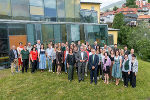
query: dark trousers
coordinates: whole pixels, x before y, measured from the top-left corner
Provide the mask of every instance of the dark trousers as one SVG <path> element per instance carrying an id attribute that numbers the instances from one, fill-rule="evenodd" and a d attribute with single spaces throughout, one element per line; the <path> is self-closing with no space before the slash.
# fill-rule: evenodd
<path id="1" fill-rule="evenodd" d="M 83 64 L 80 66 L 78 66 L 78 77 L 79 81 L 83 80 L 84 82 L 84 76 L 85 70 L 85 66 L 83 66 Z"/>
<path id="2" fill-rule="evenodd" d="M 37 57 L 37 60 L 35 70 L 39 69 L 39 59 Z"/>
<path id="3" fill-rule="evenodd" d="M 123 72 L 124 85 L 125 86 L 129 87 L 128 86 L 128 79 L 129 77 L 128 72 Z"/>
<path id="4" fill-rule="evenodd" d="M 73 65 L 69 65 L 68 74 L 68 80 L 71 80 L 69 81 L 73 80 L 74 67 Z"/>
<path id="5" fill-rule="evenodd" d="M 136 87 L 136 79 L 135 72 L 132 72 L 131 70 L 130 75 L 130 84 L 133 88 Z"/>
<path id="6" fill-rule="evenodd" d="M 54 71 L 58 72 L 57 71 L 56 59 L 54 59 L 53 62 L 52 66 L 53 64 L 53 72 L 56 72 Z"/>
<path id="7" fill-rule="evenodd" d="M 96 85 L 97 83 L 97 69 L 92 70 L 91 68 L 90 73 L 90 79 L 92 84 L 93 80 L 93 76 L 94 77 L 94 81 Z"/>
<path id="8" fill-rule="evenodd" d="M 28 67 L 29 63 L 29 59 L 23 59 L 23 62 L 22 73 L 24 73 L 24 68 L 26 72 L 27 72 Z"/>
<path id="9" fill-rule="evenodd" d="M 32 63 L 32 68 L 31 73 L 35 72 L 37 65 L 37 60 L 34 60 Z"/>
<path id="10" fill-rule="evenodd" d="M 97 72 L 97 77 L 100 75 L 98 74 L 102 75 L 102 70 L 101 65 L 98 65 Z"/>
<path id="11" fill-rule="evenodd" d="M 78 63 L 76 61 L 76 69 L 78 75 Z"/>

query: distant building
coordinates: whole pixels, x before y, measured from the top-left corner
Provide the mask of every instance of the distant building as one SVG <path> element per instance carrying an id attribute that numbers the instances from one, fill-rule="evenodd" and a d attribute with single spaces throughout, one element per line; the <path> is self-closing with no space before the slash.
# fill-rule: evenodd
<path id="1" fill-rule="evenodd" d="M 136 20 L 141 21 L 149 21 L 150 23 L 150 15 L 142 15 L 138 16 L 138 19 Z"/>
<path id="2" fill-rule="evenodd" d="M 138 10 L 137 8 L 130 8 L 126 7 L 124 8 L 120 8 L 115 11 L 118 13 L 123 13 L 124 15 L 129 14 L 136 14 Z"/>
<path id="3" fill-rule="evenodd" d="M 101 2 L 98 0 L 80 0 L 81 8 L 81 9 L 92 10 L 93 12 L 93 10 L 97 12 L 97 20 L 98 18 L 97 22 L 100 23 L 100 6 Z"/>
<path id="4" fill-rule="evenodd" d="M 139 7 L 143 7 L 147 2 L 148 4 L 148 0 L 136 0 L 136 5 Z"/>
<path id="5" fill-rule="evenodd" d="M 118 41 L 118 34 L 120 30 L 118 29 L 108 28 L 108 37 L 109 39 L 108 44 L 111 45 L 119 43 L 118 42 L 117 39 Z"/>
<path id="6" fill-rule="evenodd" d="M 113 23 L 114 17 L 116 12 L 114 11 L 109 11 L 111 12 L 106 12 L 102 14 L 101 15 L 100 22 L 103 23 Z"/>
<path id="7" fill-rule="evenodd" d="M 115 12 L 119 13 L 123 13 L 125 17 L 124 21 L 125 21 L 126 24 L 127 22 L 127 25 L 134 26 L 136 26 L 136 22 L 138 17 L 137 13 L 139 8 L 132 8 L 124 7 L 126 8 L 121 8 L 117 9 L 117 11 Z"/>

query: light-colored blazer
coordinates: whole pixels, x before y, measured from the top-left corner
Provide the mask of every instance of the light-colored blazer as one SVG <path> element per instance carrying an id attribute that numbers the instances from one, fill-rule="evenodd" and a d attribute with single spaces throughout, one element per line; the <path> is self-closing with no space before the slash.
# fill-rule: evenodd
<path id="1" fill-rule="evenodd" d="M 78 63 L 78 66 L 82 66 L 82 63 L 84 67 L 86 64 L 86 62 L 80 62 L 81 59 L 82 61 L 81 52 L 79 51 L 76 56 L 76 59 Z M 87 53 L 85 51 L 83 55 L 83 60 L 87 61 L 88 59 Z"/>
<path id="2" fill-rule="evenodd" d="M 133 62 L 133 66 L 131 66 L 131 70 L 132 72 L 136 72 L 137 74 L 138 70 L 138 60 L 135 59 L 134 64 Z M 130 61 L 130 63 L 131 63 L 131 62 Z"/>

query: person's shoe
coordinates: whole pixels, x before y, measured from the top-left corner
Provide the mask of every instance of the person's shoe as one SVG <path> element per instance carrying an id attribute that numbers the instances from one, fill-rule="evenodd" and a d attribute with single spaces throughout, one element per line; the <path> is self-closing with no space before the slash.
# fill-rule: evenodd
<path id="1" fill-rule="evenodd" d="M 99 80 L 99 77 L 97 77 L 97 80 Z"/>
<path id="2" fill-rule="evenodd" d="M 91 85 L 93 82 L 90 82 Z"/>
<path id="3" fill-rule="evenodd" d="M 127 88 L 127 86 L 123 86 L 126 88 Z"/>
<path id="4" fill-rule="evenodd" d="M 87 77 L 87 74 L 84 75 Z"/>
<path id="5" fill-rule="evenodd" d="M 97 85 L 97 83 L 94 84 Z"/>
<path id="6" fill-rule="evenodd" d="M 54 73 L 54 72 L 53 71 L 53 73 Z"/>
<path id="7" fill-rule="evenodd" d="M 79 84 L 81 81 L 82 80 L 79 80 Z"/>
<path id="8" fill-rule="evenodd" d="M 102 78 L 102 75 L 100 75 L 100 78 Z"/>

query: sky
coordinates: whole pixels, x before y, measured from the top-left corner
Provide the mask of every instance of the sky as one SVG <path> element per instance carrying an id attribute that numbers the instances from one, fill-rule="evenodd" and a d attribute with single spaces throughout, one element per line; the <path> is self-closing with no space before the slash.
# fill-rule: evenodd
<path id="1" fill-rule="evenodd" d="M 116 2 L 120 1 L 122 0 L 102 0 L 99 2 L 103 3 L 101 4 L 101 8 L 105 7 L 106 6 Z"/>

